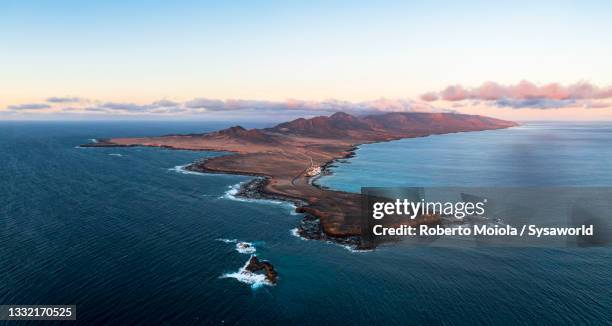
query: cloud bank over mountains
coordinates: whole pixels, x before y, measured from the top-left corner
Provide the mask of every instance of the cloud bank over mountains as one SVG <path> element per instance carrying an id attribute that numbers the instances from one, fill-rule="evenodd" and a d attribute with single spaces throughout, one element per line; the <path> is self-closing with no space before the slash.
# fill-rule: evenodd
<path id="1" fill-rule="evenodd" d="M 37 110 L 41 110 L 50 108 L 52 107 L 48 104 L 42 103 L 24 103 L 26 104 L 11 105 L 6 108 L 7 111 L 20 111 Z"/>
<path id="2" fill-rule="evenodd" d="M 612 105 L 602 100 L 612 99 L 612 86 L 604 87 L 599 87 L 588 82 L 579 82 L 565 86 L 558 83 L 539 85 L 524 80 L 514 85 L 503 85 L 490 81 L 483 83 L 480 87 L 469 88 L 459 85 L 451 85 L 440 91 L 423 93 L 420 97 L 422 101 L 431 102 L 440 100 L 454 102 L 469 100 L 484 101 L 488 104 L 500 107 L 508 107 L 518 109 L 524 108 L 551 109 L 569 107 L 604 108 Z"/>
<path id="3" fill-rule="evenodd" d="M 231 112 L 235 111 L 261 113 L 289 112 L 330 113 L 341 111 L 351 112 L 356 114 L 382 112 L 449 112 L 450 110 L 440 109 L 428 103 L 406 99 L 388 99 L 382 98 L 377 100 L 360 102 L 354 102 L 332 99 L 321 101 L 307 101 L 291 99 L 284 101 L 245 100 L 237 99 L 224 100 L 205 98 L 196 98 L 185 102 L 181 102 L 163 99 L 144 104 L 130 103 L 97 101 L 75 97 L 50 97 L 43 103 L 29 103 L 9 106 L 0 112 L 13 113 L 28 113 L 45 111 L 50 114 L 101 114 L 124 115 L 191 115 L 221 112 Z"/>
<path id="4" fill-rule="evenodd" d="M 381 112 L 453 112 L 462 108 L 478 108 L 484 116 L 487 108 L 532 109 L 550 109 L 573 108 L 600 109 L 612 107 L 612 86 L 600 87 L 587 82 L 580 82 L 568 85 L 553 83 L 538 85 L 528 81 L 522 81 L 513 85 L 504 85 L 489 81 L 477 87 L 470 88 L 459 85 L 451 85 L 440 91 L 427 92 L 421 95 L 419 100 L 382 98 L 370 101 L 355 102 L 333 99 L 314 101 L 291 99 L 279 101 L 232 99 L 225 100 L 200 97 L 185 101 L 177 101 L 163 98 L 149 103 L 114 102 L 102 101 L 73 96 L 65 96 L 49 97 L 39 102 L 12 104 L 0 109 L 0 115 L 26 115 L 41 114 L 56 115 L 139 116 L 148 115 L 171 116 L 183 116 L 239 112 L 247 114 L 299 114 L 303 115 L 326 114 L 342 111 L 354 114 L 365 114 Z"/>
<path id="5" fill-rule="evenodd" d="M 46 99 L 46 102 L 51 103 L 76 103 L 80 102 L 85 100 L 78 97 L 51 97 Z"/>

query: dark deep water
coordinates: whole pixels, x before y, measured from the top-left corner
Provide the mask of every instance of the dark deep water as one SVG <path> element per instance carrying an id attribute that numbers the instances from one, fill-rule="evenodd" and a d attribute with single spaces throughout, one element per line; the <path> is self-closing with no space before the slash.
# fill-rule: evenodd
<path id="1" fill-rule="evenodd" d="M 177 172 L 174 167 L 221 153 L 177 151 L 146 148 L 74 148 L 90 138 L 194 132 L 217 129 L 228 125 L 208 123 L 113 122 L 0 122 L 0 304 L 77 304 L 77 323 L 141 324 L 235 324 L 369 324 L 376 321 L 394 324 L 608 324 L 612 322 L 612 252 L 610 248 L 565 249 L 473 248 L 405 248 L 390 245 L 371 252 L 354 253 L 337 245 L 295 238 L 290 232 L 301 218 L 286 204 L 232 200 L 226 193 L 233 186 L 250 178 L 232 175 L 196 175 Z M 338 164 L 333 175 L 318 182 L 334 188 L 356 191 L 362 186 L 501 185 L 612 185 L 612 124 L 556 124 L 546 123 L 505 130 L 437 136 L 362 146 L 350 164 Z M 259 257 L 272 261 L 281 276 L 276 286 L 249 284 L 221 276 L 237 272 L 250 256 L 236 251 L 233 244 L 219 239 L 235 239 L 254 243 Z"/>

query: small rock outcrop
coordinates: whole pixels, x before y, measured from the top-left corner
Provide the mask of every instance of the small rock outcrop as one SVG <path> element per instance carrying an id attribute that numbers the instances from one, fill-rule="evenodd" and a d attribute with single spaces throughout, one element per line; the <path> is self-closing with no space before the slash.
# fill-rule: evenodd
<path id="1" fill-rule="evenodd" d="M 271 284 L 276 284 L 278 276 L 277 272 L 274 269 L 273 265 L 269 262 L 264 260 L 259 260 L 254 254 L 250 259 L 245 269 L 253 273 L 263 272 L 266 276 L 266 278 Z"/>

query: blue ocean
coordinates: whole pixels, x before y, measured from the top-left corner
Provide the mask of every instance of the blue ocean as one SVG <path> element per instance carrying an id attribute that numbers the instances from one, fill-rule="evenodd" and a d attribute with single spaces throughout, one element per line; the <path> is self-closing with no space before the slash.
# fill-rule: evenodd
<path id="1" fill-rule="evenodd" d="M 469 325 L 480 324 L 612 324 L 612 248 L 449 248 L 386 246 L 367 252 L 354 252 L 336 244 L 305 240 L 291 234 L 301 218 L 288 203 L 243 200 L 233 197 L 236 186 L 252 177 L 233 175 L 187 173 L 179 167 L 196 160 L 225 154 L 149 148 L 81 148 L 77 146 L 98 137 L 141 136 L 210 131 L 231 125 L 209 122 L 0 122 L 0 304 L 77 304 L 77 324 L 167 324 L 171 325 L 232 324 L 311 324 L 368 325 L 372 323 Z M 612 186 L 612 123 L 528 123 L 519 127 L 503 130 L 441 135 L 360 146 L 354 158 L 333 164 L 333 174 L 316 181 L 330 188 L 358 192 L 361 186 Z M 256 277 L 244 277 L 239 272 L 252 253 L 235 249 L 238 241 L 252 242 L 258 257 L 271 261 L 280 275 L 277 285 L 271 286 Z"/>

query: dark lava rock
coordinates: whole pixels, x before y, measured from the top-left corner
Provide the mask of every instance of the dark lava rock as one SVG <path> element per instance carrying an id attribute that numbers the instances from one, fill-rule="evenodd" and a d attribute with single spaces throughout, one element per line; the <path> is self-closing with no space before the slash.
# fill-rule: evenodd
<path id="1" fill-rule="evenodd" d="M 277 272 L 274 269 L 273 265 L 269 262 L 264 260 L 259 260 L 254 254 L 250 259 L 245 269 L 253 273 L 256 273 L 262 271 L 265 273 L 267 280 L 273 284 L 276 284 L 278 276 Z"/>

